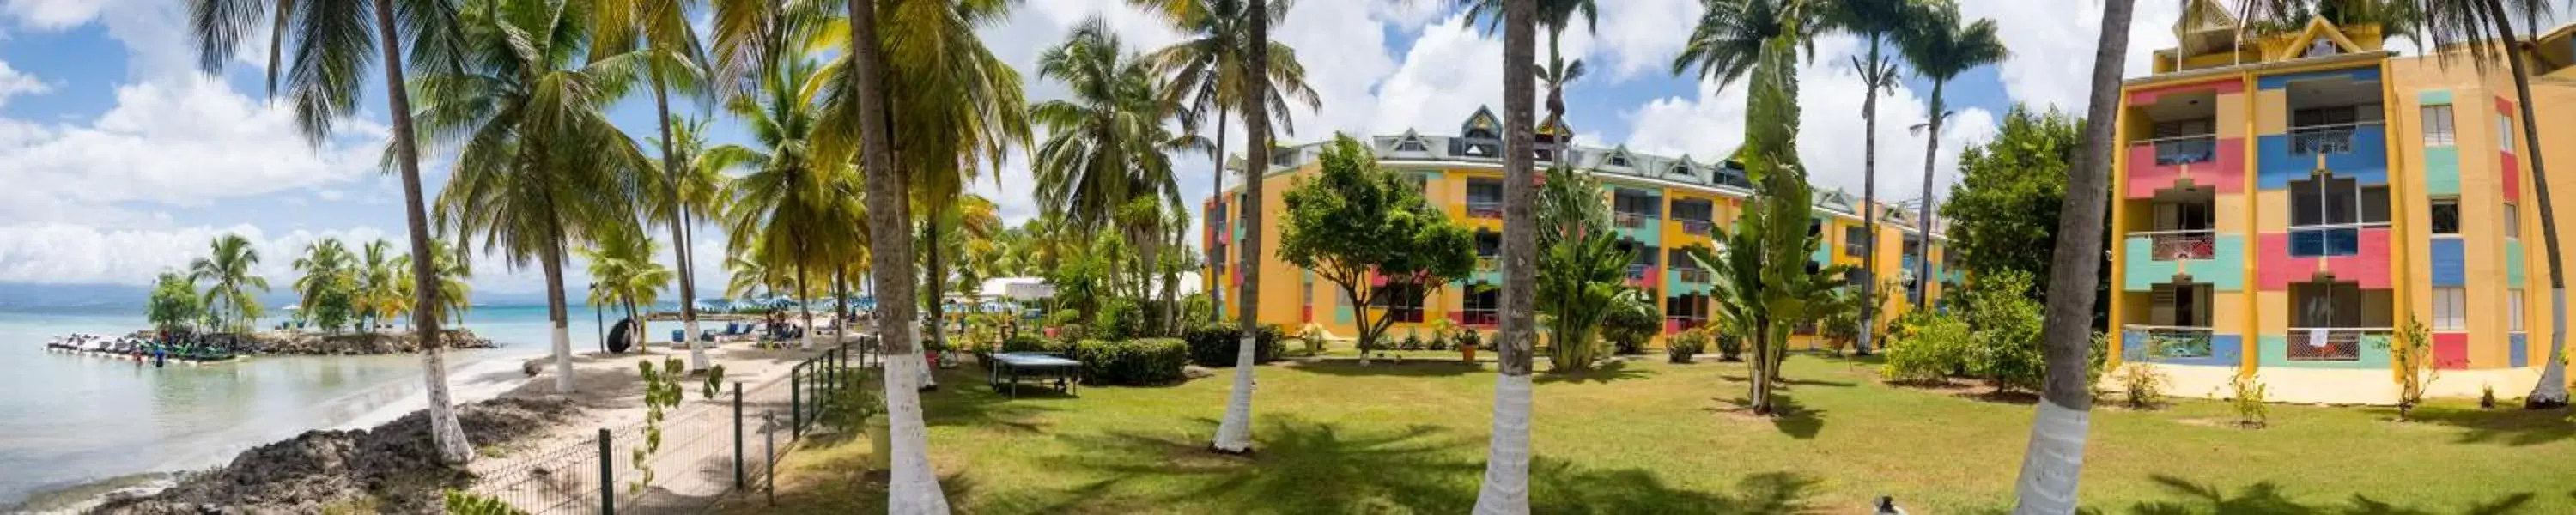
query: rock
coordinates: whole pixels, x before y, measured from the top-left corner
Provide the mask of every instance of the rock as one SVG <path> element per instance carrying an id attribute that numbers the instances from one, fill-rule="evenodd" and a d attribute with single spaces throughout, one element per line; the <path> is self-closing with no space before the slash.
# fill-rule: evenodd
<path id="1" fill-rule="evenodd" d="M 442 489 L 466 487 L 469 475 L 439 463 L 429 438 L 426 414 L 418 411 L 370 430 L 313 431 L 245 451 L 222 468 L 187 476 L 170 488 L 152 495 L 112 498 L 91 513 L 130 514 L 243 513 L 314 513 L 334 504 L 372 496 L 382 510 L 392 513 L 438 513 Z M 496 445 L 534 434 L 578 411 L 567 399 L 534 400 L 510 398 L 463 406 L 457 416 L 470 441 L 483 445 Z"/>
<path id="2" fill-rule="evenodd" d="M 245 348 L 255 354 L 284 355 L 373 355 L 414 353 L 420 350 L 415 334 L 408 331 L 386 332 L 368 332 L 329 334 L 301 330 L 261 332 L 251 336 Z M 442 339 L 450 349 L 483 349 L 498 347 L 492 341 L 478 336 L 466 329 L 442 330 Z"/>
<path id="3" fill-rule="evenodd" d="M 1181 370 L 1185 380 L 1194 380 L 1202 378 L 1211 377 L 1216 374 L 1214 370 L 1209 368 L 1196 365 L 1187 365 Z"/>

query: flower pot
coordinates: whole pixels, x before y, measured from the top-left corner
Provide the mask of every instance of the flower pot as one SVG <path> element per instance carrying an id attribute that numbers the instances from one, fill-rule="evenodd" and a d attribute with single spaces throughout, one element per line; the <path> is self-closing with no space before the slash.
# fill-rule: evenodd
<path id="1" fill-rule="evenodd" d="M 1473 363 L 1476 359 L 1476 345 L 1472 344 L 1462 344 L 1458 346 L 1461 353 L 1463 361 Z"/>

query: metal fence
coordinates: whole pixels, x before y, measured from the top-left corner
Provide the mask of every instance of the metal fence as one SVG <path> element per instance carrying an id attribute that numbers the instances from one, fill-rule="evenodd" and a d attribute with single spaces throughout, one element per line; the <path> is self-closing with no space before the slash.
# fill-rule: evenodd
<path id="1" fill-rule="evenodd" d="M 859 384 L 874 347 L 873 338 L 863 337 L 793 365 L 786 377 L 775 377 L 753 384 L 737 381 L 711 399 L 697 385 L 683 380 L 686 398 L 655 426 L 639 422 L 619 427 L 601 427 L 590 441 L 558 442 L 547 448 L 512 453 L 497 464 L 477 463 L 477 481 L 468 493 L 494 498 L 530 514 L 555 514 L 637 512 L 698 512 L 733 494 L 769 488 L 777 461 L 832 413 L 837 387 Z"/>

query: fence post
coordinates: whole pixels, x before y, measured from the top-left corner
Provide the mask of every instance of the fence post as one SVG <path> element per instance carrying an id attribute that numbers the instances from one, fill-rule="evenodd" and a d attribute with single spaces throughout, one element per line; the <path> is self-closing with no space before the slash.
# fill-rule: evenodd
<path id="1" fill-rule="evenodd" d="M 774 430 L 769 428 L 774 418 L 774 411 L 764 414 L 764 450 L 766 465 L 764 477 L 764 487 L 766 499 L 769 506 L 775 507 L 775 490 L 774 486 L 776 473 L 775 467 L 777 460 L 777 456 L 775 452 Z"/>
<path id="2" fill-rule="evenodd" d="M 744 457 L 744 439 L 742 409 L 743 405 L 742 396 L 742 382 L 736 380 L 733 384 L 732 410 L 733 428 L 733 469 L 734 489 L 738 491 L 745 486 Z"/>
<path id="3" fill-rule="evenodd" d="M 791 438 L 800 437 L 803 423 L 803 403 L 802 375 L 804 364 L 801 363 L 791 368 Z"/>
<path id="4" fill-rule="evenodd" d="M 611 436 L 608 428 L 603 427 L 598 430 L 598 445 L 600 489 L 600 506 L 602 515 L 614 515 L 614 487 L 613 473 L 614 461 L 611 451 Z"/>

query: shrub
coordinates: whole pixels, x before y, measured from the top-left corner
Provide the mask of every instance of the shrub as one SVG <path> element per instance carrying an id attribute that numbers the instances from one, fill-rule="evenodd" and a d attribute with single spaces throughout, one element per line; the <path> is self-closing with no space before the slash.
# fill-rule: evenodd
<path id="1" fill-rule="evenodd" d="M 446 490 L 444 494 L 443 504 L 444 512 L 457 515 L 524 515 L 528 512 L 521 511 L 498 499 L 490 497 L 453 490 Z"/>
<path id="2" fill-rule="evenodd" d="M 2092 392 L 2097 399 L 2100 391 L 2099 386 L 2107 370 L 2109 349 L 2107 336 L 2106 332 L 2096 331 L 2091 334 L 2090 346 L 2087 356 L 2086 385 L 2088 392 Z"/>
<path id="3" fill-rule="evenodd" d="M 1204 367 L 1231 367 L 1236 365 L 1240 344 L 1240 328 L 1227 325 L 1209 324 L 1198 326 L 1185 332 L 1182 339 L 1188 344 L 1190 362 Z M 1255 358 L 1256 363 L 1267 363 L 1279 358 L 1282 329 L 1275 325 L 1262 325 L 1256 335 Z"/>
<path id="4" fill-rule="evenodd" d="M 2423 326 L 2417 322 L 2410 321 L 2407 325 L 2400 327 L 2395 341 L 2382 341 L 2376 346 L 2390 350 L 2399 374 L 2400 393 L 2397 403 L 2400 421 L 2411 419 L 2411 409 L 2421 404 L 2423 396 L 2431 383 L 2439 378 L 2439 369 L 2434 361 L 2433 344 Z"/>
<path id="5" fill-rule="evenodd" d="M 2482 385 L 2482 391 L 2479 404 L 2481 409 L 2486 409 L 2490 410 L 2496 407 L 2497 401 L 2491 384 L 2487 385 Z"/>
<path id="6" fill-rule="evenodd" d="M 1103 302 L 1093 315 L 1090 326 L 1096 332 L 1087 336 L 1092 338 L 1115 339 L 1124 339 L 1140 334 L 1148 316 L 1142 307 L 1134 300 L 1122 298 L 1114 298 Z"/>
<path id="7" fill-rule="evenodd" d="M 1732 334 L 1719 334 L 1714 340 L 1716 346 L 1719 351 L 1721 361 L 1730 362 L 1741 361 L 1741 356 L 1745 348 L 1743 341 L 1740 336 Z"/>
<path id="8" fill-rule="evenodd" d="M 1062 352 L 1063 346 L 1036 335 L 1022 334 L 1004 339 L 1001 343 L 1000 351 L 1005 353 L 1016 352 Z"/>
<path id="9" fill-rule="evenodd" d="M 1972 333 L 1967 323 L 1958 317 L 1935 315 L 1914 319 L 1915 323 L 1902 339 L 1892 340 L 1884 350 L 1885 362 L 1881 372 L 1888 380 L 1898 382 L 1937 382 L 1967 368 L 1974 358 L 1972 354 L 1976 349 Z"/>
<path id="10" fill-rule="evenodd" d="M 2165 396 L 2163 390 L 2169 381 L 2163 374 L 2149 365 L 2142 363 L 2131 363 L 2123 366 L 2115 379 L 2121 384 L 2124 393 L 2125 406 L 2136 409 L 2153 409 L 2162 404 Z"/>
<path id="11" fill-rule="evenodd" d="M 1611 343 L 1615 354 L 1624 355 L 1644 354 L 1645 345 L 1663 329 L 1663 319 L 1650 298 L 1635 296 L 1622 296 L 1604 315 L 1599 332 L 1601 338 Z"/>
<path id="12" fill-rule="evenodd" d="M 1087 383 L 1121 385 L 1154 385 L 1171 383 L 1183 379 L 1182 368 L 1189 360 L 1189 345 L 1180 339 L 1153 338 L 1122 341 L 1085 340 L 1074 343 L 1071 358 L 1082 362 L 1083 380 Z"/>
<path id="13" fill-rule="evenodd" d="M 1302 328 L 1298 336 L 1305 354 L 1309 356 L 1322 355 L 1329 343 L 1325 333 L 1320 326 L 1311 324 Z"/>
<path id="14" fill-rule="evenodd" d="M 2268 407 L 2265 403 L 2267 386 L 2247 376 L 2238 376 L 2231 381 L 2232 390 L 2231 404 L 2239 416 L 2237 422 L 2240 427 L 2260 429 L 2268 426 Z"/>
<path id="15" fill-rule="evenodd" d="M 1482 347 L 1481 335 L 1478 331 L 1471 329 L 1459 331 L 1454 337 L 1454 346 L 1462 350 L 1466 347 Z"/>
<path id="16" fill-rule="evenodd" d="M 1424 344 L 1417 334 L 1408 334 L 1404 339 L 1400 340 L 1396 346 L 1396 350 L 1407 351 L 1413 351 L 1424 350 Z"/>
<path id="17" fill-rule="evenodd" d="M 1666 347 L 1669 363 L 1691 363 L 1695 355 L 1705 350 L 1709 343 L 1710 337 L 1705 329 L 1695 328 L 1682 332 L 1667 339 Z"/>

